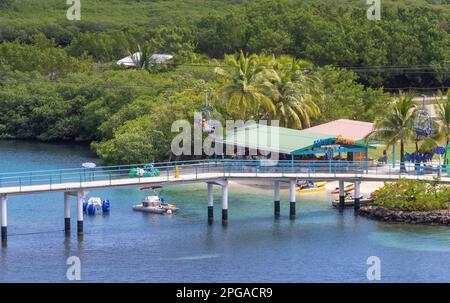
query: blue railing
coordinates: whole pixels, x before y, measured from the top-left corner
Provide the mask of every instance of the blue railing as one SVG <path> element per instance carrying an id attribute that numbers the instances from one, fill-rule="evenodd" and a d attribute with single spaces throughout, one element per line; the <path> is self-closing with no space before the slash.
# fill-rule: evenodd
<path id="1" fill-rule="evenodd" d="M 199 160 L 168 162 L 154 163 L 154 167 L 160 171 L 159 176 L 167 179 L 174 178 L 177 168 L 181 176 L 188 175 L 195 179 L 206 173 L 219 173 L 225 177 L 237 173 L 257 174 L 272 173 L 278 173 L 283 175 L 292 173 L 306 175 L 312 178 L 321 174 L 330 174 L 334 176 L 343 174 L 356 177 L 364 175 L 384 175 L 391 178 L 409 175 L 419 178 L 424 175 L 438 177 L 448 177 L 450 173 L 450 167 L 446 168 L 437 165 L 431 166 L 419 166 L 407 163 L 402 170 L 399 163 L 394 166 L 390 164 L 374 165 L 366 161 L 317 161 L 281 160 L 277 161 L 265 160 L 209 160 Z M 77 183 L 82 187 L 84 182 L 97 181 L 109 181 L 130 178 L 130 170 L 137 168 L 144 168 L 147 164 L 130 164 L 132 165 L 103 166 L 92 168 L 77 168 L 39 171 L 0 173 L 0 188 L 11 187 L 19 187 L 39 185 L 53 185 L 67 183 Z M 139 179 L 145 178 L 142 176 L 133 176 Z"/>

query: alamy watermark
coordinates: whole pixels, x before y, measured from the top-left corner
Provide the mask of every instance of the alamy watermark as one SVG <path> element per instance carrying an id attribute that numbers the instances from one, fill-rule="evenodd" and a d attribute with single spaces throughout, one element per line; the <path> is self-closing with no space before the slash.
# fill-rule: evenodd
<path id="1" fill-rule="evenodd" d="M 370 267 L 367 269 L 366 276 L 369 281 L 380 281 L 381 279 L 381 261 L 379 257 L 375 256 L 371 256 L 367 258 L 366 264 Z"/>
<path id="2" fill-rule="evenodd" d="M 68 20 L 72 21 L 77 20 L 77 21 L 81 20 L 81 0 L 67 0 L 66 3 L 70 6 L 67 11 L 66 15 Z"/>
<path id="3" fill-rule="evenodd" d="M 189 120 L 178 120 L 172 123 L 171 132 L 179 132 L 172 141 L 171 146 L 172 153 L 176 156 L 200 156 L 204 155 L 209 156 L 229 156 L 233 158 L 252 158 L 256 157 L 260 159 L 279 160 L 279 120 L 271 120 L 269 126 L 269 121 L 265 120 L 261 120 L 257 123 L 253 120 L 246 121 L 240 120 L 227 120 L 225 129 L 220 121 L 214 120 L 204 120 L 199 112 L 194 115 L 194 121 L 193 128 Z M 226 136 L 223 134 L 226 129 Z"/>
<path id="4" fill-rule="evenodd" d="M 66 275 L 67 280 L 72 281 L 77 281 L 81 280 L 81 262 L 79 257 L 75 256 L 70 256 L 72 257 L 67 258 L 66 263 L 69 267 L 67 268 Z"/>
<path id="5" fill-rule="evenodd" d="M 381 0 L 366 0 L 366 4 L 370 6 L 369 7 L 367 11 L 367 16 L 368 20 L 374 21 L 375 20 L 381 20 Z"/>

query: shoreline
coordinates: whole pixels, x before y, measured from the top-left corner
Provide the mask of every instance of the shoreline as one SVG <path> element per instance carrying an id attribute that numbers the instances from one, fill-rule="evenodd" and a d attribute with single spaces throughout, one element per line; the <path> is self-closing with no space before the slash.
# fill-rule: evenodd
<path id="1" fill-rule="evenodd" d="M 408 211 L 397 209 L 389 209 L 384 207 L 378 206 L 361 206 L 361 207 L 358 213 L 362 216 L 379 221 L 393 223 L 413 224 L 434 225 L 450 225 L 450 213 L 448 209 L 429 211 Z"/>

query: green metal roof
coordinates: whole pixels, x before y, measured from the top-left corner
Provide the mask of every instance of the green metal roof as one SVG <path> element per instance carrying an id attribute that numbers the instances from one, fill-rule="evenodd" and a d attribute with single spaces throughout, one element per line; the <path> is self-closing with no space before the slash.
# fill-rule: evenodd
<path id="1" fill-rule="evenodd" d="M 316 140 L 330 138 L 330 135 L 318 134 L 302 130 L 297 130 L 286 128 L 273 126 L 269 126 L 261 124 L 252 124 L 242 128 L 235 129 L 234 133 L 227 134 L 226 139 L 220 138 L 216 139 L 226 145 L 231 145 L 280 153 L 289 154 L 312 145 Z"/>

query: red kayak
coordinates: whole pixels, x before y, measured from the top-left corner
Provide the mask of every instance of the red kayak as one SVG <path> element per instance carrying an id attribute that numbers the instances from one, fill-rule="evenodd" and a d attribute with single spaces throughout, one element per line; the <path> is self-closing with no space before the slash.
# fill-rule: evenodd
<path id="1" fill-rule="evenodd" d="M 353 185 L 355 184 L 351 184 L 347 185 L 344 189 L 344 192 L 347 193 L 353 191 L 355 186 Z M 330 192 L 333 194 L 339 194 L 339 188 L 335 188 L 335 189 Z"/>

